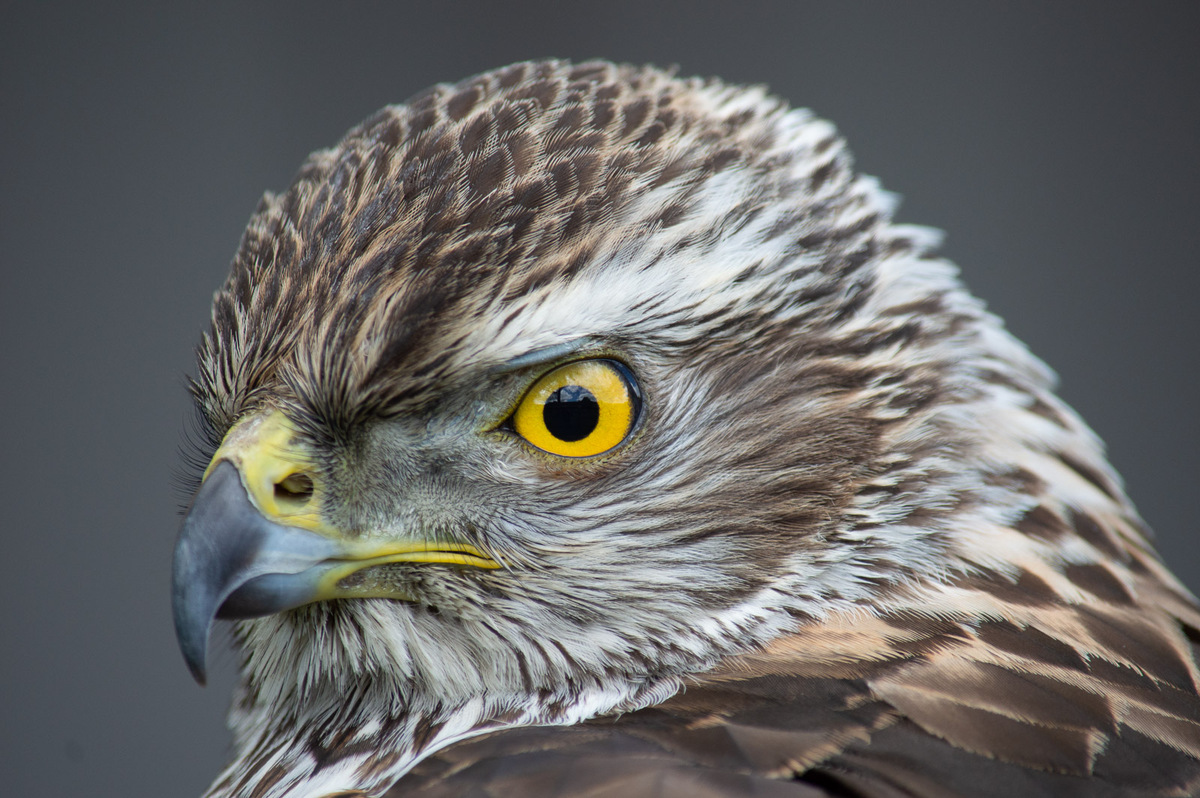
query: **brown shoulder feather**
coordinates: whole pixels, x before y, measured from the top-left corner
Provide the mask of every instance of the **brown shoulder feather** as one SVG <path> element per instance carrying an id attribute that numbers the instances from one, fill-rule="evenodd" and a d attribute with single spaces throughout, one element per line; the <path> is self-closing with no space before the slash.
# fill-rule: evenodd
<path id="1" fill-rule="evenodd" d="M 388 795 L 453 796 L 818 796 L 1188 796 L 1200 793 L 1200 698 L 1196 690 L 1197 610 L 1157 579 L 1143 579 L 1134 586 L 1150 604 L 1171 608 L 1164 611 L 1123 601 L 1076 605 L 1007 604 L 1007 616 L 969 622 L 914 615 L 836 617 L 776 641 L 760 653 L 739 657 L 696 679 L 681 693 L 658 707 L 569 727 L 501 731 L 451 747 L 423 761 Z"/>

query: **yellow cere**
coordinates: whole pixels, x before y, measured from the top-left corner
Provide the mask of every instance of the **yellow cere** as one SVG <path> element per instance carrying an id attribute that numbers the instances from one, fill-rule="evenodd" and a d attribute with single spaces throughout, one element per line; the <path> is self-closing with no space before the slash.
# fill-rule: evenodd
<path id="1" fill-rule="evenodd" d="M 320 514 L 321 489 L 314 464 L 297 442 L 298 434 L 291 422 L 278 410 L 266 414 L 253 416 L 240 422 L 231 429 L 213 457 L 208 472 L 221 460 L 228 460 L 236 466 L 253 502 L 264 515 L 282 523 L 320 532 L 325 530 Z"/>
<path id="2" fill-rule="evenodd" d="M 532 445 L 549 453 L 566 457 L 587 457 L 601 454 L 614 448 L 626 438 L 635 420 L 635 402 L 631 387 L 621 370 L 611 361 L 597 359 L 575 362 L 556 368 L 539 379 L 524 396 L 513 417 L 514 430 Z"/>

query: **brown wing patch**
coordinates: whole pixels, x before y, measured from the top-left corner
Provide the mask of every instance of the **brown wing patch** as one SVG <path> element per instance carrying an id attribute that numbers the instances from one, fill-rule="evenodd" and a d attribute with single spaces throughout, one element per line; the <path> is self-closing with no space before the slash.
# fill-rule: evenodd
<path id="1" fill-rule="evenodd" d="M 1186 795 L 1200 786 L 1200 699 L 1197 695 L 1195 652 L 1180 619 L 1149 603 L 1131 607 L 1132 597 L 1145 599 L 1169 589 L 1170 585 L 1134 578 L 1131 587 L 1102 602 L 1099 591 L 1090 591 L 1098 600 L 1083 606 L 1059 601 L 1043 604 L 1010 604 L 997 608 L 1005 620 L 963 626 L 968 633 L 957 645 L 867 679 L 873 694 L 899 710 L 911 723 L 935 737 L 989 759 L 1053 773 L 1094 777 L 1127 790 L 1155 785 L 1166 794 Z M 1084 581 L 1096 579 L 1096 571 L 1087 571 Z"/>
<path id="2" fill-rule="evenodd" d="M 1188 796 L 1200 792 L 1200 700 L 1190 680 L 1195 673 L 1194 652 L 1177 619 L 1152 608 L 1097 603 L 1087 607 L 1061 604 L 1008 606 L 1009 617 L 983 622 L 925 617 L 909 612 L 893 616 L 840 615 L 773 642 L 762 651 L 729 660 L 658 707 L 565 728 L 523 729 L 497 732 L 434 754 L 397 785 L 395 795 L 579 796 L 772 795 L 888 797 L 939 796 Z"/>
<path id="3" fill-rule="evenodd" d="M 827 793 L 798 782 L 781 781 L 762 774 L 731 769 L 718 762 L 703 763 L 679 757 L 610 723 L 606 726 L 589 724 L 565 728 L 522 729 L 494 734 L 455 746 L 422 762 L 384 797 L 417 796 L 428 798 L 470 795 L 491 798 L 565 798 L 569 796 L 596 798 L 633 798 L 637 796 L 661 796 L 665 798 L 729 798 L 735 796 L 759 796 L 763 798 L 819 798 Z"/>
<path id="4" fill-rule="evenodd" d="M 952 697 L 937 692 L 885 682 L 878 686 L 880 695 L 926 731 L 969 751 L 1023 766 L 1084 776 L 1089 773 L 1097 749 L 1103 738 L 1098 731 L 1059 726 L 1040 726 L 1002 712 L 983 709 L 973 703 L 976 696 Z"/>

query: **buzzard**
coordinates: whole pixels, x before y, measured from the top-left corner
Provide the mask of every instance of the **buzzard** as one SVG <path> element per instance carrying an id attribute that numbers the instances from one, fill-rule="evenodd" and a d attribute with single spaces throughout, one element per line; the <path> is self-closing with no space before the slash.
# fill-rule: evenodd
<path id="1" fill-rule="evenodd" d="M 520 63 L 386 107 L 306 162 L 286 193 L 266 195 L 250 222 L 199 348 L 193 395 L 213 442 L 174 554 L 173 609 L 183 656 L 201 683 L 213 619 L 233 619 L 242 672 L 231 712 L 234 755 L 207 795 L 270 798 L 309 796 L 1179 796 L 1200 794 L 1200 606 L 1161 563 L 1094 434 L 1052 393 L 1053 377 L 960 283 L 930 230 L 893 223 L 894 198 L 857 173 L 833 126 L 760 90 L 601 61 Z"/>

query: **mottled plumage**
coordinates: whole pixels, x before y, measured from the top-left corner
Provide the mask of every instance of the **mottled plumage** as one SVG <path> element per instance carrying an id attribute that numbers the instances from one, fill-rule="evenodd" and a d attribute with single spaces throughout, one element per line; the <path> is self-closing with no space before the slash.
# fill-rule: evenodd
<path id="1" fill-rule="evenodd" d="M 1094 435 L 1052 392 L 1052 375 L 962 288 L 931 231 L 892 223 L 892 198 L 855 171 L 832 126 L 756 90 L 600 62 L 516 64 L 384 109 L 306 163 L 288 192 L 265 196 L 246 233 L 202 344 L 194 394 L 221 446 L 185 526 L 176 566 L 176 614 L 189 663 L 202 674 L 204 633 L 216 607 L 236 618 L 243 676 L 231 715 L 236 753 L 209 796 L 768 796 L 1191 795 L 1200 793 L 1200 608 L 1160 562 Z M 565 362 L 616 361 L 631 374 L 641 407 L 627 438 L 594 458 L 562 457 L 530 446 L 507 421 L 534 381 Z M 276 566 L 211 580 L 196 563 L 222 502 L 298 546 L 343 546 L 304 561 L 336 574 L 291 600 L 297 566 L 277 570 L 288 589 L 253 581 Z"/>

